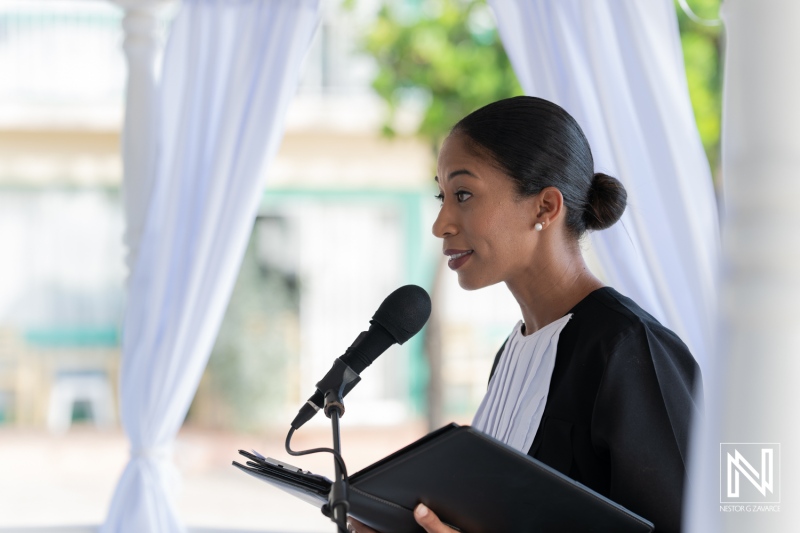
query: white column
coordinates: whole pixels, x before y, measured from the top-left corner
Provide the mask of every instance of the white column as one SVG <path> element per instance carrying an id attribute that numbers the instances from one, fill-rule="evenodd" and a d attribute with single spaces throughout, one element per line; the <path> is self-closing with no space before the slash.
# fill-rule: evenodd
<path id="1" fill-rule="evenodd" d="M 164 47 L 159 35 L 157 16 L 160 10 L 173 0 L 111 0 L 126 12 L 122 22 L 124 33 L 123 47 L 127 61 L 128 75 L 126 87 L 125 118 L 122 137 L 123 175 L 122 191 L 126 222 L 124 238 L 126 249 L 126 265 L 130 274 L 136 260 L 155 169 L 157 118 L 156 99 L 158 78 L 155 67 Z"/>
<path id="2" fill-rule="evenodd" d="M 718 368 L 706 378 L 708 406 L 705 443 L 693 472 L 696 477 L 695 493 L 690 492 L 688 531 L 701 533 L 726 532 L 795 532 L 800 524 L 800 424 L 797 417 L 800 404 L 800 241 L 800 132 L 800 66 L 796 59 L 800 54 L 800 34 L 796 29 L 800 16 L 800 3 L 795 0 L 725 0 L 722 13 L 726 28 L 726 51 L 723 123 L 723 174 L 726 203 L 723 231 L 724 271 L 721 310 L 722 319 Z M 755 504 L 743 503 L 743 512 L 725 510 L 719 502 L 729 497 L 719 489 L 728 476 L 726 464 L 720 462 L 720 443 L 780 443 L 780 464 L 775 463 L 775 493 L 780 489 L 780 512 L 752 512 Z M 761 475 L 761 457 L 751 455 L 746 458 Z M 740 474 L 740 484 L 752 491 L 753 485 Z"/>

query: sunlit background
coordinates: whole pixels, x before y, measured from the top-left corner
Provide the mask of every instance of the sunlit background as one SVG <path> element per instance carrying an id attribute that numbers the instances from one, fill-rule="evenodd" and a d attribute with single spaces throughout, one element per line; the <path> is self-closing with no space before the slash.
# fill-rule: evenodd
<path id="1" fill-rule="evenodd" d="M 452 123 L 478 106 L 521 92 L 498 37 L 491 12 L 481 0 L 326 0 L 322 24 L 304 66 L 301 85 L 289 111 L 282 147 L 265 175 L 263 197 L 239 277 L 205 373 L 178 440 L 175 459 L 183 479 L 177 507 L 190 527 L 298 531 L 330 531 L 328 519 L 229 467 L 239 447 L 285 459 L 282 440 L 291 418 L 333 361 L 356 338 L 386 294 L 407 282 L 422 285 L 434 296 L 430 326 L 405 345 L 392 348 L 364 373 L 360 386 L 348 397 L 342 448 L 352 472 L 450 420 L 468 423 L 485 390 L 492 359 L 520 313 L 504 286 L 464 293 L 442 261 L 440 244 L 429 232 L 438 208 L 434 181 L 436 149 Z M 84 527 L 101 523 L 129 453 L 116 408 L 125 278 L 120 146 L 126 71 L 122 48 L 121 9 L 101 0 L 0 1 L 0 427 L 0 532 L 62 526 Z M 695 118 L 717 181 L 720 122 L 720 30 L 694 24 L 677 9 Z M 320 417 L 298 434 L 298 446 L 329 443 L 327 419 Z M 303 466 L 327 475 L 332 469 L 329 457 L 303 459 Z M 693 1 L 697 13 L 716 17 L 719 0 Z M 177 6 L 168 4 L 161 13 L 164 37 Z M 603 278 L 586 240 L 584 247 L 590 267 Z"/>

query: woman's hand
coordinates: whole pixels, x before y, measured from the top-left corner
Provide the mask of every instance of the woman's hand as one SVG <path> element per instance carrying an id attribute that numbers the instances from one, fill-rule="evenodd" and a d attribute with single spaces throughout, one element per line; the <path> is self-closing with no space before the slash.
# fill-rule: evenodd
<path id="1" fill-rule="evenodd" d="M 418 524 L 424 528 L 427 533 L 443 533 L 453 532 L 457 531 L 442 523 L 434 513 L 423 504 L 418 504 L 414 511 L 414 517 Z"/>
<path id="2" fill-rule="evenodd" d="M 423 504 L 419 504 L 414 511 L 414 517 L 418 524 L 425 529 L 426 533 L 446 533 L 456 531 L 442 523 L 434 513 Z M 348 521 L 348 530 L 354 533 L 379 533 L 349 516 Z"/>

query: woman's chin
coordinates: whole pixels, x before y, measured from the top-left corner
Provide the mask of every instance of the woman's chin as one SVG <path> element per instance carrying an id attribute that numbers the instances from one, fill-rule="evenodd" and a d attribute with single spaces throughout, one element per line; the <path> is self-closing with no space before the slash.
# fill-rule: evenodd
<path id="1" fill-rule="evenodd" d="M 497 283 L 496 281 L 492 282 L 488 282 L 487 280 L 481 280 L 472 278 L 467 275 L 462 273 L 458 273 L 458 282 L 460 287 L 465 290 L 471 291 L 480 289 Z"/>

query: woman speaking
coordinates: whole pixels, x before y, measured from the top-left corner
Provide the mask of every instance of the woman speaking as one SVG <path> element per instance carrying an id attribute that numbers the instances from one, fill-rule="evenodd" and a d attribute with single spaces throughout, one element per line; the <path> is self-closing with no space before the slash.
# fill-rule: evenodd
<path id="1" fill-rule="evenodd" d="M 606 229 L 619 220 L 626 206 L 626 191 L 617 179 L 595 171 L 589 144 L 576 121 L 563 109 L 547 100 L 523 96 L 494 102 L 468 115 L 454 126 L 439 152 L 437 178 L 441 208 L 432 230 L 443 242 L 443 251 L 462 288 L 474 291 L 503 281 L 519 304 L 522 320 L 516 324 L 495 358 L 488 389 L 472 423 L 473 427 L 535 458 L 653 522 L 657 532 L 679 532 L 691 418 L 699 411 L 692 393 L 701 381 L 698 365 L 682 340 L 631 300 L 600 281 L 587 268 L 578 243 L 586 231 Z M 419 504 L 414 515 L 420 525 L 430 533 L 454 531 L 439 521 L 434 510 Z M 350 529 L 361 533 L 373 530 L 351 519 Z"/>

